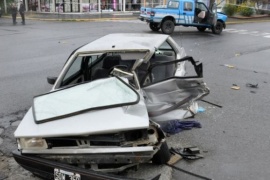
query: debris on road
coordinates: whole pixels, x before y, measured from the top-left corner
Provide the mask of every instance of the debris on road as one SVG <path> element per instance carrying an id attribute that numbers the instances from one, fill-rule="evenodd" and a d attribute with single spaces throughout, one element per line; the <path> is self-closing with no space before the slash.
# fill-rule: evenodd
<path id="1" fill-rule="evenodd" d="M 235 68 L 235 66 L 227 64 L 222 65 L 229 68 Z"/>
<path id="2" fill-rule="evenodd" d="M 205 109 L 202 107 L 198 107 L 197 113 L 198 112 L 205 112 Z"/>
<path id="3" fill-rule="evenodd" d="M 170 148 L 171 152 L 176 153 L 182 156 L 183 158 L 184 159 L 189 160 L 193 160 L 203 158 L 203 156 L 200 152 L 199 148 L 195 146 L 196 147 L 192 147 L 178 148 L 173 148 L 172 146 L 171 150 Z"/>
<path id="4" fill-rule="evenodd" d="M 167 164 L 172 165 L 176 163 L 183 158 L 182 157 L 182 156 L 178 154 L 171 152 L 171 156 L 169 162 L 168 160 Z"/>
<path id="5" fill-rule="evenodd" d="M 200 123 L 196 121 L 192 120 L 184 121 L 176 120 L 172 120 L 170 121 L 166 121 L 168 122 L 161 123 L 161 129 L 165 132 L 171 134 L 175 134 L 180 132 L 184 130 L 189 130 L 193 128 L 193 127 L 200 128 L 202 127 Z"/>
<path id="6" fill-rule="evenodd" d="M 200 101 L 213 105 L 217 107 L 222 108 L 222 106 L 208 101 L 203 99 L 200 100 Z"/>
<path id="7" fill-rule="evenodd" d="M 258 88 L 258 84 L 254 84 L 248 83 L 245 85 L 248 87 L 254 88 Z"/>
<path id="8" fill-rule="evenodd" d="M 190 172 L 181 168 L 171 165 L 168 164 L 166 165 L 174 169 L 175 170 L 177 170 L 185 173 L 198 178 L 206 180 L 213 180 L 213 179 L 203 176 L 196 174 L 192 172 Z"/>
<path id="9" fill-rule="evenodd" d="M 238 90 L 241 88 L 235 84 L 233 84 L 233 87 L 232 85 L 231 89 Z"/>

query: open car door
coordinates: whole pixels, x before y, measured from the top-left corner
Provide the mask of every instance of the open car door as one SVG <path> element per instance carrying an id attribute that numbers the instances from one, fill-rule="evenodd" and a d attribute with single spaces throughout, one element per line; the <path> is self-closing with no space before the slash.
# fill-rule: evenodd
<path id="1" fill-rule="evenodd" d="M 166 62 L 161 62 L 153 64 L 149 67 L 148 72 L 145 76 L 145 80 L 147 80 L 147 83 L 143 82 L 142 88 L 148 112 L 149 117 L 155 122 L 159 122 L 176 119 L 182 119 L 190 117 L 197 113 L 197 104 L 195 101 L 202 98 L 208 94 L 209 94 L 209 90 L 202 78 L 203 74 L 202 68 L 202 64 L 197 64 L 192 57 L 184 57 L 184 58 L 177 60 Z M 177 68 L 177 63 L 184 62 L 182 61 L 187 61 L 191 63 L 191 69 L 195 74 L 181 77 L 175 76 L 176 66 Z"/>
<path id="2" fill-rule="evenodd" d="M 211 23 L 214 27 L 216 25 L 217 21 L 217 7 L 216 3 L 212 3 L 210 6 L 209 19 L 208 18 L 210 25 Z"/>

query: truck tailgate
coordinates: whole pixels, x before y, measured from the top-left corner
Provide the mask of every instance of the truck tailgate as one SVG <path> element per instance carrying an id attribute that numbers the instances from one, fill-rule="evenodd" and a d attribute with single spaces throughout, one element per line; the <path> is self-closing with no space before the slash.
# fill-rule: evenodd
<path id="1" fill-rule="evenodd" d="M 150 13 L 151 15 L 152 8 L 141 7 L 140 12 L 140 17 L 149 18 L 150 18 Z"/>

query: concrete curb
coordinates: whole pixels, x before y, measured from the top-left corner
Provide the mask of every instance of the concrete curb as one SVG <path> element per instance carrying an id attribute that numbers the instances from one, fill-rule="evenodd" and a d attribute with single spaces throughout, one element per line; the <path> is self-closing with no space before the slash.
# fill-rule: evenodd
<path id="1" fill-rule="evenodd" d="M 244 21 L 246 20 L 243 20 L 239 21 L 234 21 L 230 22 L 230 21 L 226 23 L 226 25 L 237 24 L 252 23 L 266 22 L 270 22 L 270 20 L 256 20 L 250 21 L 252 20 Z"/>
<path id="2" fill-rule="evenodd" d="M 80 22 L 97 22 L 108 21 L 129 20 L 138 20 L 139 14 L 138 12 L 118 13 L 120 12 L 116 13 L 107 13 L 79 14 L 68 14 L 48 13 L 30 13 L 26 14 L 26 20 L 30 20 L 49 21 L 59 21 Z M 229 17 L 226 23 L 227 25 L 232 24 L 252 23 L 259 22 L 270 22 L 270 16 L 260 16 L 258 17 Z M 11 18 L 11 16 L 1 16 L 4 18 Z M 20 16 L 16 18 L 20 19 Z M 123 17 L 118 17 L 120 16 L 125 16 Z"/>
<path id="3" fill-rule="evenodd" d="M 135 20 L 138 18 L 104 18 L 88 19 L 59 19 L 61 18 L 57 19 L 53 19 L 39 18 L 27 18 L 25 19 L 32 20 L 47 21 L 62 21 L 77 22 L 96 22 L 101 21 L 99 22 L 107 21 L 116 20 L 114 21 L 121 20 Z"/>

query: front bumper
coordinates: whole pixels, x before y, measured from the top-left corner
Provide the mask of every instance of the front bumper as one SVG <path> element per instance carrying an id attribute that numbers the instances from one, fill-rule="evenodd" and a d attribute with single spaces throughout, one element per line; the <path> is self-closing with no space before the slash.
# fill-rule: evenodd
<path id="1" fill-rule="evenodd" d="M 112 174 L 108 174 L 97 172 L 90 170 L 77 167 L 61 163 L 41 158 L 32 155 L 22 155 L 20 151 L 16 150 L 12 152 L 13 156 L 17 163 L 23 167 L 25 169 L 31 172 L 37 176 L 46 179 L 55 179 L 54 174 L 55 169 L 60 169 L 64 171 L 75 173 L 80 175 L 80 179 L 83 180 L 131 180 L 134 178 L 130 178 L 119 176 L 117 176 Z M 153 180 L 157 180 L 159 179 L 159 175 L 155 177 L 154 176 Z"/>

